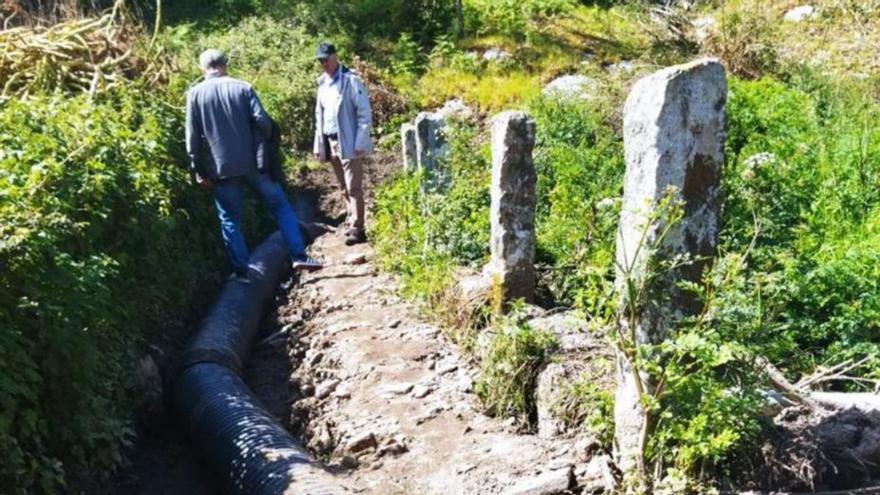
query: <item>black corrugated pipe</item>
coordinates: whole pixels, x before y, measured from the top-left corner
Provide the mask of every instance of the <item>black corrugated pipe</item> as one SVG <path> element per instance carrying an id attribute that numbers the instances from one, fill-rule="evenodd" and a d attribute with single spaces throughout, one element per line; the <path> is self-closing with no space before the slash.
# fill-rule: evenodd
<path id="1" fill-rule="evenodd" d="M 332 495 L 348 493 L 334 477 L 326 472 L 274 417 L 265 410 L 240 377 L 245 362 L 258 330 L 265 307 L 269 303 L 287 265 L 286 249 L 280 235 L 276 233 L 268 238 L 251 256 L 250 284 L 229 281 L 200 325 L 196 338 L 189 347 L 172 385 L 172 400 L 189 436 L 212 472 L 222 480 L 229 493 L 239 495 Z"/>

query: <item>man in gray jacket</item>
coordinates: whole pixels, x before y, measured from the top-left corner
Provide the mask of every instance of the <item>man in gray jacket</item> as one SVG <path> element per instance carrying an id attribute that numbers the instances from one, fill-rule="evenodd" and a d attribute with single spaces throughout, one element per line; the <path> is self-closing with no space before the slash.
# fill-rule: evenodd
<path id="1" fill-rule="evenodd" d="M 198 59 L 205 79 L 190 89 L 187 95 L 186 118 L 186 145 L 195 179 L 199 186 L 213 189 L 224 245 L 234 270 L 233 277 L 246 284 L 248 280 L 249 252 L 240 226 L 242 190 L 246 183 L 257 192 L 274 217 L 287 245 L 295 269 L 320 269 L 321 263 L 307 256 L 296 215 L 290 206 L 280 183 L 272 179 L 267 170 L 258 170 L 256 148 L 271 137 L 273 125 L 252 86 L 226 75 L 227 59 L 220 50 L 205 50 Z"/>
<path id="2" fill-rule="evenodd" d="M 346 201 L 349 227 L 346 233 L 346 245 L 352 245 L 365 242 L 366 238 L 364 221 L 365 211 L 363 184 L 363 161 L 372 151 L 371 133 L 372 119 L 369 97 L 363 83 L 357 74 L 338 62 L 335 48 L 331 43 L 323 42 L 317 47 L 316 57 L 325 71 L 317 81 L 316 126 L 314 149 L 315 157 L 322 161 L 330 161 Z"/>

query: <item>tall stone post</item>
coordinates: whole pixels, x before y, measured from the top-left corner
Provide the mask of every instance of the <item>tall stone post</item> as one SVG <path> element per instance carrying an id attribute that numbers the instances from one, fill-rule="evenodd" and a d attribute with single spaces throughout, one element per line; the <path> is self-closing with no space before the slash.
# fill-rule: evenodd
<path id="1" fill-rule="evenodd" d="M 414 125 L 409 123 L 404 123 L 401 128 L 402 155 L 403 163 L 403 167 L 405 171 L 416 171 L 418 158 L 417 154 L 416 133 L 416 129 Z"/>
<path id="2" fill-rule="evenodd" d="M 416 150 L 419 170 L 423 170 L 428 174 L 435 172 L 440 162 L 445 156 L 448 148 L 445 136 L 442 131 L 445 126 L 445 118 L 435 113 L 423 112 L 418 114 L 415 120 L 416 136 Z"/>
<path id="3" fill-rule="evenodd" d="M 726 85 L 724 69 L 716 59 L 705 59 L 665 69 L 643 78 L 635 84 L 626 102 L 624 112 L 624 135 L 626 166 L 623 202 L 617 241 L 617 286 L 620 293 L 618 326 L 624 339 L 631 344 L 641 345 L 661 342 L 681 317 L 697 313 L 701 307 L 696 299 L 676 287 L 676 282 L 682 280 L 698 282 L 710 258 L 716 253 L 719 224 L 719 201 L 721 168 L 724 160 Z M 618 384 L 615 405 L 615 438 L 617 463 L 624 474 L 630 476 L 644 474 L 641 455 L 648 418 L 638 395 L 639 384 L 648 395 L 654 390 L 650 378 L 641 372 L 637 381 L 630 358 L 621 350 L 617 359 Z M 682 206 L 683 217 L 671 226 L 657 209 L 666 195 Z M 692 262 L 649 278 L 649 271 L 657 268 L 658 262 L 681 255 L 689 256 Z M 634 294 L 626 287 L 643 289 Z"/>
<path id="4" fill-rule="evenodd" d="M 534 266 L 535 244 L 536 173 L 533 162 L 532 153 L 535 142 L 535 123 L 526 112 L 502 112 L 493 118 L 491 139 L 492 153 L 491 205 L 490 211 L 491 229 L 490 251 L 491 259 L 486 272 L 499 279 L 506 300 L 522 298 L 531 303 L 534 297 L 536 278 Z"/>

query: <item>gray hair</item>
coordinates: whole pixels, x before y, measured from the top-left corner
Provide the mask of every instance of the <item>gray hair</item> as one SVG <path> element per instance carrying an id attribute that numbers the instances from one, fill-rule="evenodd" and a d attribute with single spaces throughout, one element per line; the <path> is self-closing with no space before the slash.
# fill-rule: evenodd
<path id="1" fill-rule="evenodd" d="M 227 57 L 222 51 L 215 49 L 208 49 L 203 51 L 199 57 L 199 65 L 204 70 L 214 69 L 227 66 Z"/>

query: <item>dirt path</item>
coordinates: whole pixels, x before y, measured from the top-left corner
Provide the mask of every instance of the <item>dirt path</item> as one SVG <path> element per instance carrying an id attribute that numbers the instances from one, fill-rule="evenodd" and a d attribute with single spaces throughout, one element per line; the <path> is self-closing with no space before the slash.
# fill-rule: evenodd
<path id="1" fill-rule="evenodd" d="M 306 397 L 294 402 L 291 425 L 305 426 L 303 433 L 311 449 L 328 462 L 359 492 L 379 494 L 502 494 L 517 484 L 552 483 L 568 489 L 575 460 L 567 445 L 543 441 L 536 436 L 515 434 L 511 424 L 479 414 L 472 388 L 478 371 L 459 355 L 458 351 L 435 327 L 422 321 L 415 313 L 411 304 L 395 296 L 396 282 L 390 275 L 377 273 L 368 260 L 374 255 L 369 247 L 345 247 L 340 235 L 330 234 L 320 238 L 311 249 L 329 264 L 323 271 L 306 275 L 293 287 L 287 304 L 279 309 L 279 326 L 290 329 L 289 340 L 295 396 Z"/>
<path id="2" fill-rule="evenodd" d="M 266 319 L 244 374 L 246 381 L 268 410 L 305 439 L 312 451 L 358 493 L 383 494 L 440 494 L 447 495 L 567 493 L 573 482 L 574 453 L 568 442 L 550 442 L 531 435 L 518 435 L 512 423 L 482 416 L 472 390 L 477 371 L 436 328 L 420 319 L 411 303 L 396 297 L 397 283 L 391 275 L 378 273 L 369 261 L 374 254 L 369 246 L 346 247 L 340 234 L 327 234 L 316 241 L 311 251 L 329 264 L 324 270 L 285 281 L 278 291 L 279 305 Z M 168 427 L 146 433 L 132 468 L 121 474 L 108 493 L 130 493 L 140 495 L 197 495 L 218 493 L 186 444 L 183 433 Z M 335 223 L 344 209 L 330 169 L 319 169 L 302 176 L 298 182 L 308 192 L 319 219 Z M 395 159 L 384 155 L 367 166 L 368 202 L 377 185 L 394 172 Z"/>

